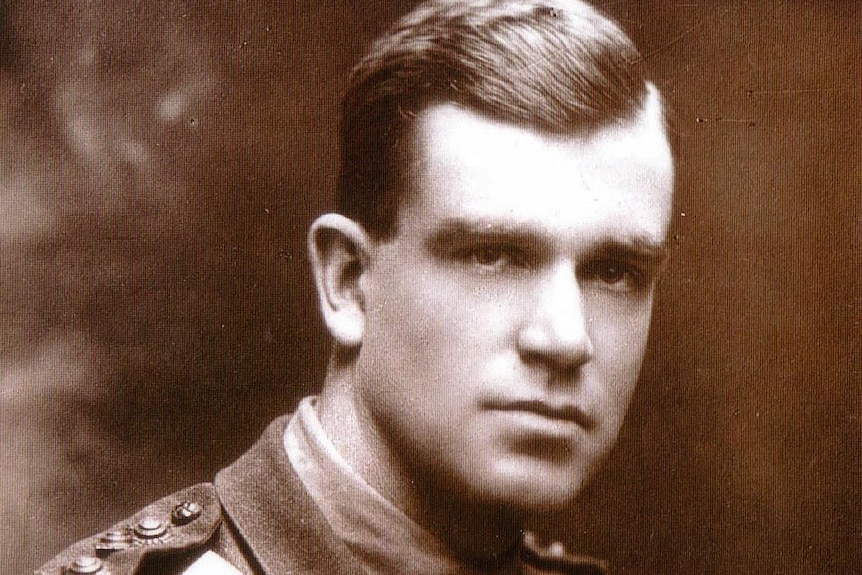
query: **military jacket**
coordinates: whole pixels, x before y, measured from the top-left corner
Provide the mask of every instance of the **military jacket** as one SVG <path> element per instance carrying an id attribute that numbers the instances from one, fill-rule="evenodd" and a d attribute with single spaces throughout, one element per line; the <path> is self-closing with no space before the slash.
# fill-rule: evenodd
<path id="1" fill-rule="evenodd" d="M 217 474 L 213 483 L 199 484 L 165 497 L 106 530 L 71 546 L 36 571 L 36 575 L 312 575 L 364 575 L 362 568 L 329 526 L 289 462 L 282 441 L 289 415 L 275 420 L 255 445 L 235 462 Z M 519 561 L 523 574 L 598 575 L 606 574 L 604 562 L 595 559 L 570 555 L 557 543 L 542 547 L 528 536 L 520 552 Z"/>

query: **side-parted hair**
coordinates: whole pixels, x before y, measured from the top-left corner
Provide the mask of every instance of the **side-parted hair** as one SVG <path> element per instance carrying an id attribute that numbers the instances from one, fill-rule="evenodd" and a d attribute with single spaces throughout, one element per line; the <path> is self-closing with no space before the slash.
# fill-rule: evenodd
<path id="1" fill-rule="evenodd" d="M 365 58 L 355 67 L 342 102 L 340 139 L 341 161 L 337 192 L 337 210 L 362 225 L 374 239 L 389 240 L 396 232 L 397 212 L 409 188 L 409 131 L 418 113 L 431 103 L 452 103 L 494 119 L 520 125 L 545 133 L 564 136 L 585 135 L 600 128 L 634 119 L 644 106 L 649 90 L 636 47 L 615 22 L 580 0 L 442 0 L 425 3 L 399 21 L 373 44 Z"/>

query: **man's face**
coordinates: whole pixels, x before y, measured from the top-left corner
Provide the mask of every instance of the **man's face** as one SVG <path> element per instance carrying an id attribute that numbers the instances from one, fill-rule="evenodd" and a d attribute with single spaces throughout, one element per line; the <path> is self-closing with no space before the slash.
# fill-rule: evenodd
<path id="1" fill-rule="evenodd" d="M 639 119 L 583 138 L 553 137 L 489 119 L 451 105 L 434 105 L 418 115 L 415 131 L 412 194 L 399 214 L 397 235 L 375 246 L 364 285 L 366 324 L 358 363 L 361 400 L 378 431 L 412 469 L 425 469 L 483 500 L 528 510 L 561 504 L 573 498 L 615 441 L 637 379 L 647 339 L 654 291 L 670 217 L 673 181 L 671 154 L 661 125 L 657 100 L 653 100 Z"/>

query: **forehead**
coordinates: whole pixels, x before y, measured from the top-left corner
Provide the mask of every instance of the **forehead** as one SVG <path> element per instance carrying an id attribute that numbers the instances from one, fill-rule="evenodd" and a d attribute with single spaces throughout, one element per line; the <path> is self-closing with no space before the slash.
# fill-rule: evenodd
<path id="1" fill-rule="evenodd" d="M 673 162 L 663 125 L 660 102 L 654 92 L 642 111 L 634 120 L 605 128 L 586 136 L 569 137 L 547 135 L 526 128 L 493 120 L 452 104 L 439 104 L 428 107 L 417 117 L 412 136 L 411 197 L 399 218 L 399 229 L 420 231 L 441 221 L 462 220 L 475 223 L 529 225 L 549 233 L 576 236 L 580 233 L 612 232 L 622 229 L 660 241 L 666 234 L 670 218 L 673 183 Z"/>

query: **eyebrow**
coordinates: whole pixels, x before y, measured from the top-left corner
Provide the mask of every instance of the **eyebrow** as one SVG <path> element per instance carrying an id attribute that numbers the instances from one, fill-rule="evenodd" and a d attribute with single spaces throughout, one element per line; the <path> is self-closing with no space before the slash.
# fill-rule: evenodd
<path id="1" fill-rule="evenodd" d="M 624 259 L 652 267 L 662 267 L 668 258 L 668 250 L 665 242 L 658 242 L 643 234 L 618 238 L 607 238 L 600 242 L 595 250 L 597 255 L 616 259 Z"/>
<path id="2" fill-rule="evenodd" d="M 439 253 L 454 244 L 493 240 L 505 240 L 517 245 L 550 250 L 553 242 L 549 233 L 537 227 L 528 224 L 453 218 L 444 220 L 425 243 L 432 252 Z M 656 240 L 646 233 L 626 234 L 618 237 L 610 234 L 602 237 L 589 248 L 590 257 L 621 259 L 655 267 L 663 266 L 668 256 L 666 242 Z"/>

